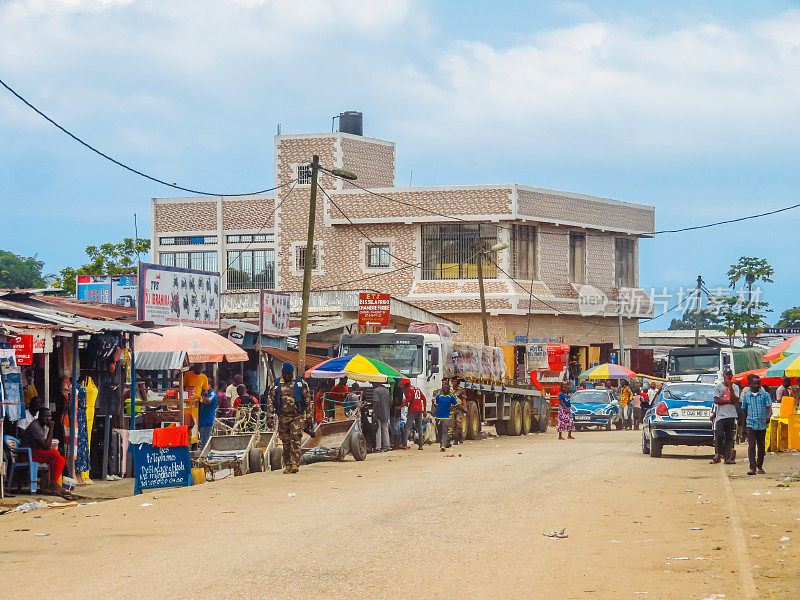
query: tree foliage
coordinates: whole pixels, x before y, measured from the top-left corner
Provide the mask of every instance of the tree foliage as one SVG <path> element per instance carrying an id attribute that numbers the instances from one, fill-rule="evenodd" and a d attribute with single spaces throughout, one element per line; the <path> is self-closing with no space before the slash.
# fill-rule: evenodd
<path id="1" fill-rule="evenodd" d="M 685 311 L 680 319 L 672 319 L 668 330 L 695 330 L 695 309 Z M 712 310 L 700 309 L 697 313 L 699 320 L 699 329 L 714 329 L 720 322 L 719 318 Z"/>
<path id="2" fill-rule="evenodd" d="M 134 274 L 137 268 L 138 256 L 149 253 L 151 243 L 149 239 L 138 238 L 135 242 L 133 238 L 125 238 L 119 243 L 106 243 L 99 246 L 91 245 L 86 247 L 85 251 L 89 259 L 88 263 L 76 268 L 66 267 L 60 271 L 60 276 L 55 283 L 68 293 L 74 294 L 76 290 L 76 282 L 77 276 L 126 275 Z"/>
<path id="3" fill-rule="evenodd" d="M 796 306 L 787 309 L 782 312 L 778 321 L 775 326 L 782 328 L 800 328 L 800 306 Z"/>
<path id="4" fill-rule="evenodd" d="M 760 280 L 769 283 L 774 282 L 771 278 L 774 273 L 774 269 L 766 260 L 755 257 L 748 257 L 742 256 L 737 263 L 731 266 L 727 274 L 729 279 L 730 284 L 733 288 L 741 280 L 747 283 L 755 283 Z"/>
<path id="5" fill-rule="evenodd" d="M 6 250 L 0 250 L 0 289 L 21 289 L 42 288 L 48 286 L 42 274 L 44 263 L 35 256 L 31 257 L 25 257 Z"/>
<path id="6" fill-rule="evenodd" d="M 721 328 L 729 339 L 731 348 L 733 348 L 733 341 L 738 332 L 747 332 L 747 344 L 751 345 L 752 339 L 768 326 L 764 313 L 771 311 L 767 302 L 761 301 L 757 311 L 748 311 L 746 306 L 738 296 L 727 296 L 715 299 L 719 310 L 719 320 Z"/>

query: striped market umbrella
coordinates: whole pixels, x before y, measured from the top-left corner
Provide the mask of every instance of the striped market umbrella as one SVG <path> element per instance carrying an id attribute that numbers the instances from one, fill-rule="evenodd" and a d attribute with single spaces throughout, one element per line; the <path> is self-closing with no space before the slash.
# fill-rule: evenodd
<path id="1" fill-rule="evenodd" d="M 800 354 L 792 354 L 781 360 L 767 369 L 766 374 L 767 377 L 800 377 Z"/>
<path id="2" fill-rule="evenodd" d="M 367 382 L 386 382 L 389 378 L 400 379 L 404 377 L 401 373 L 389 365 L 379 360 L 365 357 L 359 354 L 330 359 L 306 371 L 305 376 L 315 378 L 338 378 L 346 376 L 353 380 Z"/>
<path id="3" fill-rule="evenodd" d="M 604 363 L 589 369 L 579 375 L 579 379 L 605 380 L 614 379 L 628 379 L 636 376 L 635 372 L 622 366 L 610 363 Z"/>
<path id="4" fill-rule="evenodd" d="M 796 336 L 785 340 L 785 341 L 770 349 L 762 358 L 763 362 L 768 363 L 776 363 L 790 355 L 800 353 L 800 336 Z"/>

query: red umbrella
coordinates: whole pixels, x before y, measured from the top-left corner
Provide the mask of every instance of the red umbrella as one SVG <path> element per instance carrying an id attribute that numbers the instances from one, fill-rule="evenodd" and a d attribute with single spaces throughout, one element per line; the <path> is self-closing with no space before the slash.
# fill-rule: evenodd
<path id="1" fill-rule="evenodd" d="M 760 376 L 762 385 L 777 386 L 782 384 L 782 377 L 767 377 L 766 374 L 768 367 L 764 367 L 759 369 L 755 369 L 735 374 L 733 378 L 734 382 L 741 386 L 747 385 L 747 379 L 750 374 Z"/>
<path id="2" fill-rule="evenodd" d="M 784 353 L 788 347 L 798 340 L 800 339 L 800 336 L 795 336 L 788 339 L 769 350 L 762 358 L 763 362 L 772 363 L 778 362 L 780 360 L 785 357 Z"/>

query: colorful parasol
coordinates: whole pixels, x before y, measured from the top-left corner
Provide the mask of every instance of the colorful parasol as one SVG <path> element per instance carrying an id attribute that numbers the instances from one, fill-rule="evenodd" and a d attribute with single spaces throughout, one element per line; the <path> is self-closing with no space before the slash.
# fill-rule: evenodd
<path id="1" fill-rule="evenodd" d="M 171 364 L 171 366 L 157 366 L 156 363 L 175 359 L 182 364 L 185 355 L 190 363 L 220 362 L 224 359 L 230 362 L 244 361 L 248 360 L 247 352 L 234 343 L 212 331 L 186 326 L 172 326 L 163 328 L 154 329 L 154 333 L 143 334 L 135 340 L 135 348 L 137 368 L 148 369 L 179 368 L 181 364 Z"/>
<path id="2" fill-rule="evenodd" d="M 766 373 L 766 377 L 800 377 L 800 354 L 792 354 L 781 360 L 775 364 L 767 368 Z"/>
<path id="3" fill-rule="evenodd" d="M 579 375 L 579 379 L 605 380 L 614 379 L 628 379 L 636 376 L 635 372 L 622 366 L 610 363 L 604 363 L 589 369 Z"/>
<path id="4" fill-rule="evenodd" d="M 770 349 L 762 358 L 763 362 L 768 363 L 776 363 L 790 355 L 800 353 L 800 336 L 796 336 L 785 340 L 785 341 Z"/>
<path id="5" fill-rule="evenodd" d="M 404 375 L 389 365 L 379 360 L 365 357 L 359 354 L 347 356 L 337 357 L 326 361 L 306 371 L 305 376 L 316 378 L 333 378 L 348 377 L 356 381 L 375 382 L 386 382 L 389 378 L 402 379 Z"/>
<path id="6" fill-rule="evenodd" d="M 767 376 L 768 367 L 761 367 L 763 368 L 750 370 L 734 374 L 733 379 L 734 382 L 741 386 L 747 386 L 747 379 L 749 375 L 756 375 L 761 378 L 761 385 L 780 386 L 782 382 L 782 377 Z"/>

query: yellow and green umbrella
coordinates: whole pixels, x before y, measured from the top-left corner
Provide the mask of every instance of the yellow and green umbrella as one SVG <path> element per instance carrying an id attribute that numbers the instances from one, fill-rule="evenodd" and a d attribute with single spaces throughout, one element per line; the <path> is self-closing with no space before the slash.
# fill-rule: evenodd
<path id="1" fill-rule="evenodd" d="M 792 354 L 776 363 L 767 369 L 766 374 L 767 377 L 800 377 L 800 354 Z"/>
<path id="2" fill-rule="evenodd" d="M 580 379 L 602 380 L 619 379 L 628 379 L 636 376 L 636 373 L 631 370 L 619 365 L 610 363 L 604 363 L 591 368 L 579 375 Z"/>
<path id="3" fill-rule="evenodd" d="M 306 371 L 305 377 L 329 379 L 333 378 L 348 377 L 353 380 L 365 382 L 385 382 L 389 379 L 402 379 L 404 375 L 389 365 L 379 360 L 365 357 L 359 354 L 343 356 L 330 359 Z"/>

